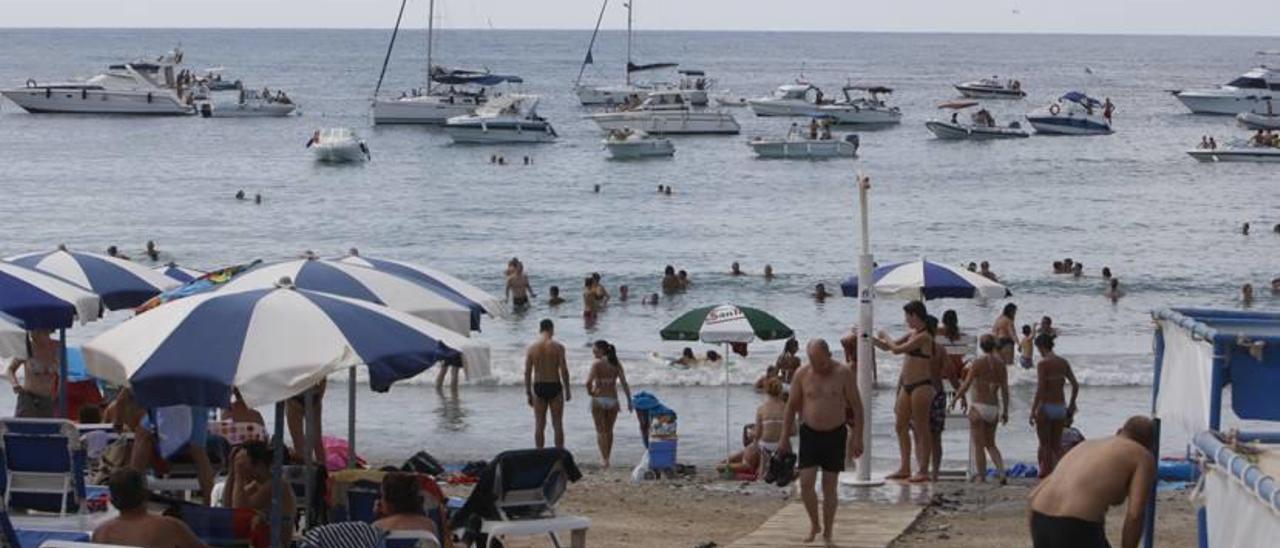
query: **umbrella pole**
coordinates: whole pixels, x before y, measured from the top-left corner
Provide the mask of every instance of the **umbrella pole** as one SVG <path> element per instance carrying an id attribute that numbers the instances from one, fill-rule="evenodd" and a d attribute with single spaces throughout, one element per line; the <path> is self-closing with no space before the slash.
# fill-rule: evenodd
<path id="1" fill-rule="evenodd" d="M 68 382 L 69 369 L 68 362 L 68 351 L 65 328 L 59 328 L 60 352 L 59 363 L 60 375 L 58 384 L 59 396 L 58 394 L 60 417 L 66 419 L 70 418 L 69 411 L 68 390 L 67 386 Z"/>
<path id="2" fill-rule="evenodd" d="M 872 447 L 872 422 L 871 417 L 874 395 L 874 351 L 871 340 L 871 335 L 874 331 L 873 307 L 874 303 L 873 258 L 870 246 L 868 211 L 869 178 L 858 175 L 860 218 L 860 229 L 861 253 L 859 257 L 859 325 L 857 355 L 857 383 L 861 401 L 863 454 L 857 459 L 855 480 L 852 484 L 858 486 L 873 486 L 883 484 L 883 480 L 871 479 Z"/>
<path id="3" fill-rule="evenodd" d="M 356 436 L 355 432 L 356 416 L 356 372 L 354 368 L 350 368 L 348 382 L 348 398 L 349 402 L 348 411 L 348 443 L 347 468 L 352 469 L 356 468 Z"/>
<path id="4" fill-rule="evenodd" d="M 730 379 L 729 372 L 730 344 L 725 342 L 725 350 L 724 363 L 725 373 L 725 410 L 726 450 L 726 460 L 732 453 L 732 441 L 730 417 Z"/>
<path id="5" fill-rule="evenodd" d="M 274 548 L 282 546 L 283 532 L 282 528 L 283 520 L 282 502 L 283 498 L 283 483 L 282 479 L 284 422 L 285 422 L 284 402 L 276 402 L 275 407 L 274 430 L 274 451 L 272 467 L 270 525 L 270 546 Z"/>

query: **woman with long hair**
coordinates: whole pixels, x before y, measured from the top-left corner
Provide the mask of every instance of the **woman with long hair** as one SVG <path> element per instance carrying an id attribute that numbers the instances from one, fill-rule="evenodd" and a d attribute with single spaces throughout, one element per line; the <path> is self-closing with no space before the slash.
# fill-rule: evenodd
<path id="1" fill-rule="evenodd" d="M 890 475 L 885 479 L 906 479 L 915 484 L 929 481 L 928 473 L 932 449 L 930 413 L 936 390 L 931 369 L 935 350 L 933 338 L 927 329 L 926 320 L 928 313 L 922 301 L 912 301 L 904 306 L 905 321 L 909 329 L 907 334 L 895 340 L 888 337 L 887 333 L 881 331 L 873 342 L 877 347 L 904 356 L 895 406 L 895 428 L 899 441 L 901 465 L 898 471 Z M 912 442 L 914 436 L 918 474 L 912 475 L 910 463 Z"/>
<path id="2" fill-rule="evenodd" d="M 994 322 L 991 333 L 996 339 L 997 352 L 1005 366 L 1014 364 L 1014 352 L 1018 336 L 1015 322 L 1018 306 L 1013 303 L 1007 303 L 1001 313 Z"/>
<path id="3" fill-rule="evenodd" d="M 592 365 L 586 381 L 586 389 L 591 398 L 591 411 L 597 434 L 597 443 L 605 468 L 609 468 L 613 441 L 613 430 L 621 406 L 618 395 L 619 384 L 625 394 L 628 411 L 633 412 L 630 389 L 622 365 L 618 359 L 615 346 L 604 340 L 597 340 L 593 346 L 593 353 L 596 358 Z"/>

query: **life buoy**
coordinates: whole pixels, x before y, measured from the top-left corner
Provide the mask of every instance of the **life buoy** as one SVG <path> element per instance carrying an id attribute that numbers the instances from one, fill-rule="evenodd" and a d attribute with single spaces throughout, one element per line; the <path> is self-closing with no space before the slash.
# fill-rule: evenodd
<path id="1" fill-rule="evenodd" d="M 1049 107 L 1049 110 L 1050 114 L 1055 116 L 1059 114 L 1061 110 L 1060 106 L 1056 104 L 1054 104 Z"/>

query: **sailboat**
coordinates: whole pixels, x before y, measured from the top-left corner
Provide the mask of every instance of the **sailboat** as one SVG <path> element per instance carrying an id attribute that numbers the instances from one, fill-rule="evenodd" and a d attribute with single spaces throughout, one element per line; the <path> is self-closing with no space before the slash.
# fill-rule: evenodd
<path id="1" fill-rule="evenodd" d="M 582 77 L 587 65 L 594 64 L 593 49 L 608 2 L 604 0 L 589 45 L 588 50 L 574 84 L 574 90 L 583 106 L 638 104 L 649 92 L 674 89 L 686 91 L 690 102 L 697 106 L 704 106 L 708 103 L 707 90 L 711 83 L 702 71 L 681 71 L 682 80 L 677 84 L 644 84 L 634 81 L 632 74 L 678 67 L 677 63 L 666 62 L 643 64 L 634 63 L 632 56 L 633 22 L 633 0 L 624 2 L 627 12 L 627 59 L 624 84 L 620 85 L 582 85 Z"/>
<path id="2" fill-rule="evenodd" d="M 407 0 L 403 0 L 374 94 L 373 115 L 375 124 L 427 124 L 444 125 L 449 118 L 471 114 L 491 97 L 488 88 L 505 83 L 522 83 L 522 79 L 518 76 L 494 74 L 486 70 L 449 68 L 433 64 L 434 26 L 434 10 L 435 0 L 430 0 L 428 14 L 427 64 L 428 79 L 425 89 L 403 92 L 399 97 L 379 98 L 381 87 L 402 19 Z"/>

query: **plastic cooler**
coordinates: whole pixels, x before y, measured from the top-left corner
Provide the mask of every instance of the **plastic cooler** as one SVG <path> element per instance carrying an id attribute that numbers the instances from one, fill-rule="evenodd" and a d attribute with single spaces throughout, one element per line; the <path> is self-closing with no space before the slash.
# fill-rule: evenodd
<path id="1" fill-rule="evenodd" d="M 650 441 L 648 450 L 649 456 L 649 465 L 651 470 L 667 470 L 674 469 L 676 465 L 678 439 L 655 439 Z"/>

